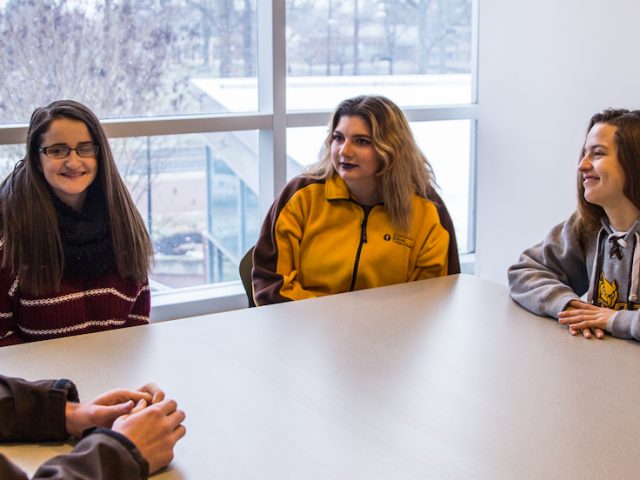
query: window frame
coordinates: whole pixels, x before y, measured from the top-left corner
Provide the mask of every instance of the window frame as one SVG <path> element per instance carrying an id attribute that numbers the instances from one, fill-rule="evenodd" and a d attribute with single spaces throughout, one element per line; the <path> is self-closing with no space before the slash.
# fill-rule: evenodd
<path id="1" fill-rule="evenodd" d="M 286 128 L 326 126 L 334 106 L 321 110 L 286 112 L 286 76 L 285 0 L 258 0 L 257 5 L 257 64 L 259 109 L 257 113 L 241 114 L 212 114 L 106 119 L 102 121 L 109 138 L 117 138 L 253 130 L 258 131 L 259 177 L 259 213 L 263 218 L 277 194 L 286 185 Z M 409 122 L 468 120 L 472 122 L 470 143 L 469 232 L 468 245 L 472 253 L 462 257 L 463 272 L 472 273 L 475 259 L 476 136 L 479 111 L 477 98 L 478 56 L 478 0 L 472 0 L 471 57 L 471 104 L 415 107 L 402 107 Z M 246 296 L 240 280 L 174 290 L 167 292 L 152 292 L 152 321 L 160 321 L 208 313 L 213 313 L 246 307 Z M 25 144 L 28 124 L 0 125 L 0 145 Z"/>

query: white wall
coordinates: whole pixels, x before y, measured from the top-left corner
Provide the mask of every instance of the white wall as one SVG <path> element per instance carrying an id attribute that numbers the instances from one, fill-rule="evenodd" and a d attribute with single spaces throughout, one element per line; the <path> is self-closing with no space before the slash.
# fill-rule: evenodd
<path id="1" fill-rule="evenodd" d="M 607 107 L 640 108 L 640 1 L 634 0 L 479 0 L 479 93 L 476 274 L 506 284 L 506 270 L 523 249 L 541 240 L 551 227 L 568 216 L 575 209 L 575 170 L 587 123 L 592 114 Z"/>

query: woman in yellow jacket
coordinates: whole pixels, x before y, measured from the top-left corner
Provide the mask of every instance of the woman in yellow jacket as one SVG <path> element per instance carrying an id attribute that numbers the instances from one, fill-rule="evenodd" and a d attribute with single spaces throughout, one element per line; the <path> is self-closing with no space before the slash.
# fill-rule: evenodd
<path id="1" fill-rule="evenodd" d="M 332 118 L 319 160 L 302 175 L 295 178 L 284 188 L 266 216 L 254 251 L 252 276 L 254 299 L 257 305 L 262 305 L 375 287 L 441 276 L 460 271 L 455 235 L 449 214 L 434 188 L 432 169 L 416 144 L 405 116 L 393 102 L 383 96 L 360 96 L 341 102 Z"/>

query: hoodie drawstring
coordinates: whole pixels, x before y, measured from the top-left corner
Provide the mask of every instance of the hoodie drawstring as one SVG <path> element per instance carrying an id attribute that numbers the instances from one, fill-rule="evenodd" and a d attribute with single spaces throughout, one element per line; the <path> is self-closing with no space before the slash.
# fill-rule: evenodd
<path id="1" fill-rule="evenodd" d="M 597 287 L 601 274 L 602 268 L 602 254 L 604 237 L 608 234 L 607 240 L 610 244 L 609 254 L 610 258 L 616 257 L 618 260 L 622 260 L 622 255 L 621 248 L 625 248 L 629 245 L 623 237 L 627 235 L 627 232 L 614 232 L 609 234 L 604 227 L 598 233 L 596 248 L 596 253 L 592 267 L 592 271 L 594 275 L 588 291 L 587 300 L 589 303 L 594 304 Z M 634 303 L 638 302 L 638 289 L 640 285 L 640 233 L 635 232 L 633 238 L 633 256 L 627 300 Z"/>
<path id="2" fill-rule="evenodd" d="M 639 299 L 637 294 L 640 281 L 640 233 L 636 232 L 635 235 L 635 243 L 634 248 L 632 270 L 630 291 L 628 296 L 628 300 L 635 303 Z"/>

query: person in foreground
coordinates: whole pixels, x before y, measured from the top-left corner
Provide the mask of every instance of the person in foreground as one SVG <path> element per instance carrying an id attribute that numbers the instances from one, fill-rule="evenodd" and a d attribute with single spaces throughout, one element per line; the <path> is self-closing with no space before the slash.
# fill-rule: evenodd
<path id="1" fill-rule="evenodd" d="M 0 206 L 2 234 L 0 245 L 2 260 L 0 268 L 0 346 L 120 327 L 149 323 L 150 299 L 147 277 L 152 255 L 152 246 L 143 222 L 118 171 L 105 133 L 98 119 L 85 105 L 69 100 L 61 100 L 33 111 L 28 130 L 26 154 L 0 186 Z"/>
<path id="2" fill-rule="evenodd" d="M 267 214 L 254 250 L 252 276 L 255 305 L 262 305 L 375 287 L 458 273 L 460 269 L 454 232 L 450 216 L 434 188 L 432 169 L 416 144 L 405 116 L 393 102 L 383 96 L 360 96 L 343 101 L 334 113 L 317 163 L 295 178 L 284 188 Z"/>
<path id="3" fill-rule="evenodd" d="M 608 331 L 615 337 L 640 339 L 640 304 L 638 299 L 640 280 L 640 110 L 609 109 L 594 115 L 591 119 L 578 168 L 578 209 L 568 220 L 555 227 L 541 243 L 525 251 L 515 265 L 511 266 L 508 273 L 511 295 L 518 303 L 534 313 L 558 318 L 560 323 L 568 325 L 571 335 L 581 334 L 586 338 L 603 338 Z M 580 298 L 586 293 L 586 302 Z"/>
<path id="4" fill-rule="evenodd" d="M 136 391 L 120 389 L 107 392 L 88 402 L 78 403 L 78 394 L 75 385 L 67 379 L 32 382 L 0 375 L 0 442 L 22 442 L 65 441 L 70 435 L 79 440 L 71 453 L 52 458 L 43 464 L 36 472 L 32 479 L 97 480 L 127 480 L 142 479 L 168 465 L 173 458 L 174 445 L 185 435 L 186 430 L 182 423 L 185 418 L 184 412 L 178 409 L 175 400 L 164 399 L 164 392 L 154 384 L 148 384 Z M 7 480 L 27 479 L 25 473 L 7 459 L 4 455 L 0 454 L 0 478 Z"/>

